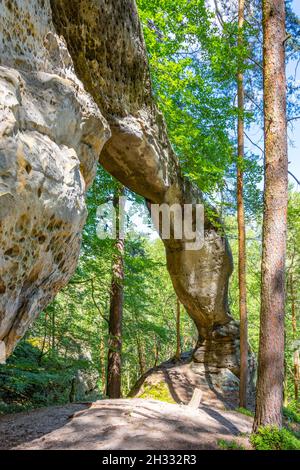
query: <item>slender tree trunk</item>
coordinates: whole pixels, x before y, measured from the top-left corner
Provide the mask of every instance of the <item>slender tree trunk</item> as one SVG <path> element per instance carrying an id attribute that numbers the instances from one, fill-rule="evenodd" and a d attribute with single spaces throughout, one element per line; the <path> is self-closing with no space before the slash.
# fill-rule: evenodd
<path id="1" fill-rule="evenodd" d="M 52 354 L 54 354 L 55 350 L 55 336 L 56 332 L 55 319 L 55 309 L 53 308 L 51 319 L 51 342 Z"/>
<path id="2" fill-rule="evenodd" d="M 180 324 L 180 302 L 178 298 L 177 297 L 176 312 L 176 348 L 175 359 L 178 361 L 180 359 L 181 353 L 181 343 Z"/>
<path id="3" fill-rule="evenodd" d="M 239 400 L 240 406 L 246 408 L 247 404 L 248 365 L 248 336 L 247 313 L 246 271 L 246 238 L 243 191 L 243 170 L 244 148 L 244 84 L 243 69 L 242 64 L 239 67 L 237 79 L 238 103 L 238 109 L 239 113 L 238 118 L 238 153 L 237 176 L 237 211 L 238 233 L 238 248 L 239 252 L 238 259 L 239 291 L 240 332 L 240 381 Z M 243 46 L 243 32 L 244 20 L 245 0 L 239 0 L 238 11 L 238 44 L 240 48 Z"/>
<path id="4" fill-rule="evenodd" d="M 100 365 L 101 375 L 100 373 L 102 390 L 103 395 L 106 395 L 106 377 L 105 350 L 105 345 L 104 340 L 105 339 L 101 338 L 99 348 L 100 361 Z"/>
<path id="5" fill-rule="evenodd" d="M 108 362 L 107 369 L 107 387 L 106 392 L 109 398 L 120 398 L 121 394 L 121 360 L 122 338 L 122 326 L 123 304 L 123 291 L 124 269 L 123 263 L 124 253 L 124 240 L 121 234 L 121 230 L 119 217 L 120 213 L 120 206 L 119 197 L 123 195 L 124 187 L 120 187 L 115 193 L 113 203 L 116 213 L 116 236 L 115 253 L 113 259 L 111 289 L 110 305 L 109 328 Z"/>
<path id="6" fill-rule="evenodd" d="M 293 274 L 291 274 L 290 279 L 290 283 L 292 314 L 292 325 L 293 337 L 294 341 L 296 339 L 297 329 L 296 307 L 295 302 L 294 287 L 294 283 Z M 297 402 L 299 395 L 299 388 L 300 372 L 299 351 L 295 349 L 294 354 L 294 393 L 295 399 Z"/>
<path id="7" fill-rule="evenodd" d="M 152 367 L 156 367 L 158 363 L 159 355 L 159 347 L 158 342 L 155 334 L 154 336 L 154 366 Z"/>
<path id="8" fill-rule="evenodd" d="M 138 352 L 138 357 L 140 370 L 140 374 L 142 375 L 145 373 L 146 369 L 145 357 L 144 352 L 143 346 L 140 341 L 138 337 L 136 337 L 137 346 Z"/>
<path id="9" fill-rule="evenodd" d="M 283 406 L 286 407 L 288 406 L 288 377 L 287 364 L 285 359 L 284 362 L 284 375 L 283 392 Z"/>
<path id="10" fill-rule="evenodd" d="M 130 372 L 128 368 L 127 371 L 127 387 L 128 393 L 131 389 L 130 382 Z"/>
<path id="11" fill-rule="evenodd" d="M 256 405 L 256 410 L 253 428 L 255 432 L 260 425 L 269 425 L 282 426 L 282 414 L 284 367 L 284 327 L 285 305 L 285 275 L 288 179 L 286 104 L 285 47 L 285 0 L 263 0 L 264 60 L 264 99 L 265 165 L 264 211 L 262 257 L 262 276 L 259 353 L 258 360 L 258 375 Z"/>
<path id="12" fill-rule="evenodd" d="M 46 345 L 47 331 L 47 324 L 48 314 L 46 311 L 45 315 L 44 324 L 44 334 L 42 346 L 38 360 L 39 367 L 41 365 L 42 359 L 44 355 L 45 345 Z"/>
<path id="13" fill-rule="evenodd" d="M 298 401 L 299 397 L 299 392 L 300 372 L 300 367 L 299 350 L 295 350 L 297 351 L 294 351 L 294 396 L 296 401 Z"/>

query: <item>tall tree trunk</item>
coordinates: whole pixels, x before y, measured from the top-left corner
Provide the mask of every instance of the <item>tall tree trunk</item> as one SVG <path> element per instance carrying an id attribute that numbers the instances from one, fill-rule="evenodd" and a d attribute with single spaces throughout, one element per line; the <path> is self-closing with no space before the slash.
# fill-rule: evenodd
<path id="1" fill-rule="evenodd" d="M 238 233 L 238 264 L 239 286 L 239 302 L 240 324 L 240 381 L 239 400 L 240 406 L 246 408 L 247 404 L 248 365 L 248 336 L 247 313 L 246 271 L 246 238 L 243 191 L 243 170 L 244 148 L 244 87 L 243 66 L 240 64 L 237 77 L 238 105 L 238 152 L 237 175 L 237 211 Z M 239 0 L 238 11 L 238 45 L 240 49 L 243 45 L 243 32 L 244 20 L 245 0 Z"/>
<path id="2" fill-rule="evenodd" d="M 175 359 L 178 361 L 180 359 L 181 353 L 181 343 L 180 324 L 180 302 L 178 298 L 177 297 L 176 312 L 176 348 Z"/>
<path id="3" fill-rule="evenodd" d="M 120 221 L 120 202 L 119 197 L 123 195 L 124 187 L 119 187 L 115 192 L 113 200 L 113 204 L 116 214 L 116 235 L 115 252 L 113 257 L 112 274 L 110 301 L 109 330 L 108 358 L 107 371 L 107 385 L 106 392 L 109 398 L 121 398 L 121 360 L 122 338 L 123 294 L 124 266 L 123 257 L 124 259 L 124 240 L 121 232 Z"/>
<path id="4" fill-rule="evenodd" d="M 269 425 L 282 426 L 282 412 L 284 369 L 284 327 L 285 305 L 285 272 L 288 183 L 287 135 L 286 112 L 285 40 L 285 0 L 263 0 L 264 60 L 264 101 L 265 167 L 264 211 L 262 257 L 262 276 L 259 353 L 258 360 L 258 378 L 257 387 L 256 410 L 253 428 L 255 432 L 260 425 Z"/>
<path id="5" fill-rule="evenodd" d="M 294 341 L 296 339 L 297 331 L 297 325 L 296 310 L 294 290 L 294 283 L 293 274 L 291 274 L 290 279 L 291 302 L 292 312 L 292 325 L 293 337 Z M 295 349 L 294 354 L 294 393 L 295 399 L 297 402 L 299 395 L 299 386 L 300 374 L 300 370 L 299 351 Z"/>

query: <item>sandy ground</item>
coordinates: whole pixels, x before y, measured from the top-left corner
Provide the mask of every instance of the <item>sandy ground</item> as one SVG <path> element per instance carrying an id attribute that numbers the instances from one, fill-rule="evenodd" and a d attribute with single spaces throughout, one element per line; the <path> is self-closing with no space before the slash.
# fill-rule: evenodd
<path id="1" fill-rule="evenodd" d="M 200 449 L 218 449 L 218 439 L 233 440 L 246 448 L 250 447 L 246 436 L 251 430 L 252 419 L 248 417 L 233 411 L 223 411 L 203 405 L 196 410 L 185 405 L 171 404 L 154 400 L 132 399 L 120 399 L 118 400 L 106 400 L 95 402 L 89 407 L 79 404 L 51 407 L 30 412 L 8 415 L 0 417 L 0 449 L 30 449 L 41 450 L 45 449 L 54 450 L 62 449 L 71 450 L 79 449 L 88 450 L 109 450 L 120 449 L 124 450 L 151 449 L 160 450 L 175 449 L 179 450 Z"/>
<path id="2" fill-rule="evenodd" d="M 10 414 L 0 416 L 0 449 L 10 449 L 15 446 L 19 445 L 23 445 L 47 434 L 50 433 L 56 429 L 62 428 L 65 424 L 69 422 L 72 415 L 81 410 L 86 410 L 89 406 L 78 404 L 69 404 L 71 405 L 55 406 L 33 410 L 33 411 Z"/>

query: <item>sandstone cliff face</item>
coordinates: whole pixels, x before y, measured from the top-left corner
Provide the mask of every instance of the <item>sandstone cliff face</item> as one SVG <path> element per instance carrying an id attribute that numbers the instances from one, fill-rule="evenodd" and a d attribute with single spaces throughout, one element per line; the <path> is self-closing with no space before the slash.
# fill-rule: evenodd
<path id="1" fill-rule="evenodd" d="M 64 286 L 75 269 L 80 247 L 80 238 L 86 215 L 84 196 L 87 188 L 94 178 L 99 154 L 110 134 L 108 125 L 91 97 L 75 75 L 71 58 L 63 41 L 56 34 L 51 19 L 50 5 L 42 1 L 19 1 L 2 2 L 0 12 L 0 42 L 1 46 L 0 83 L 0 339 L 6 347 L 5 355 L 9 355 L 32 321 L 53 298 L 59 289 Z"/>
<path id="2" fill-rule="evenodd" d="M 4 94 L 1 98 L 1 122 L 4 127 L 1 137 L 0 177 L 4 211 L 1 215 L 0 254 L 0 337 L 6 344 L 9 353 L 30 322 L 67 281 L 75 266 L 79 248 L 80 233 L 85 217 L 84 194 L 95 173 L 95 167 L 99 154 L 102 165 L 125 185 L 146 198 L 149 203 L 185 204 L 201 202 L 201 193 L 182 177 L 177 159 L 169 142 L 163 118 L 153 102 L 144 42 L 134 0 L 47 0 L 13 1 L 8 0 L 3 8 L 1 65 Z M 196 251 L 186 251 L 185 240 L 164 240 L 169 271 L 177 294 L 198 327 L 200 338 L 199 346 L 205 347 L 219 341 L 218 332 L 222 328 L 222 337 L 228 333 L 230 338 L 231 320 L 227 303 L 228 280 L 232 269 L 231 253 L 225 237 L 213 223 L 206 218 L 204 247 Z"/>

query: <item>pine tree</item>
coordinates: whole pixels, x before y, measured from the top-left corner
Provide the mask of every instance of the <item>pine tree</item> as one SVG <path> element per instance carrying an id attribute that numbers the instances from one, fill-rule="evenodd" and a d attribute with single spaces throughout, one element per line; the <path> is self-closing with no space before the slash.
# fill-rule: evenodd
<path id="1" fill-rule="evenodd" d="M 244 80 L 242 63 L 240 64 L 237 77 L 238 111 L 238 153 L 237 176 L 237 211 L 238 231 L 239 253 L 238 260 L 239 282 L 239 302 L 240 324 L 240 389 L 239 398 L 240 406 L 246 408 L 247 404 L 248 361 L 248 337 L 247 314 L 247 300 L 246 277 L 246 236 L 243 191 L 243 171 L 244 149 Z M 245 4 L 244 0 L 239 0 L 238 11 L 238 46 L 240 49 L 243 45 L 243 37 L 244 15 Z"/>
<path id="2" fill-rule="evenodd" d="M 265 175 L 263 233 L 262 260 L 262 280 L 260 330 L 260 338 L 258 364 L 258 376 L 255 419 L 253 428 L 255 432 L 262 425 L 273 425 L 281 427 L 282 423 L 282 413 L 284 370 L 284 327 L 285 305 L 285 275 L 288 186 L 287 130 L 286 115 L 285 42 L 286 38 L 285 21 L 285 0 L 263 0 L 263 20 L 264 44 L 263 48 L 264 88 Z"/>

